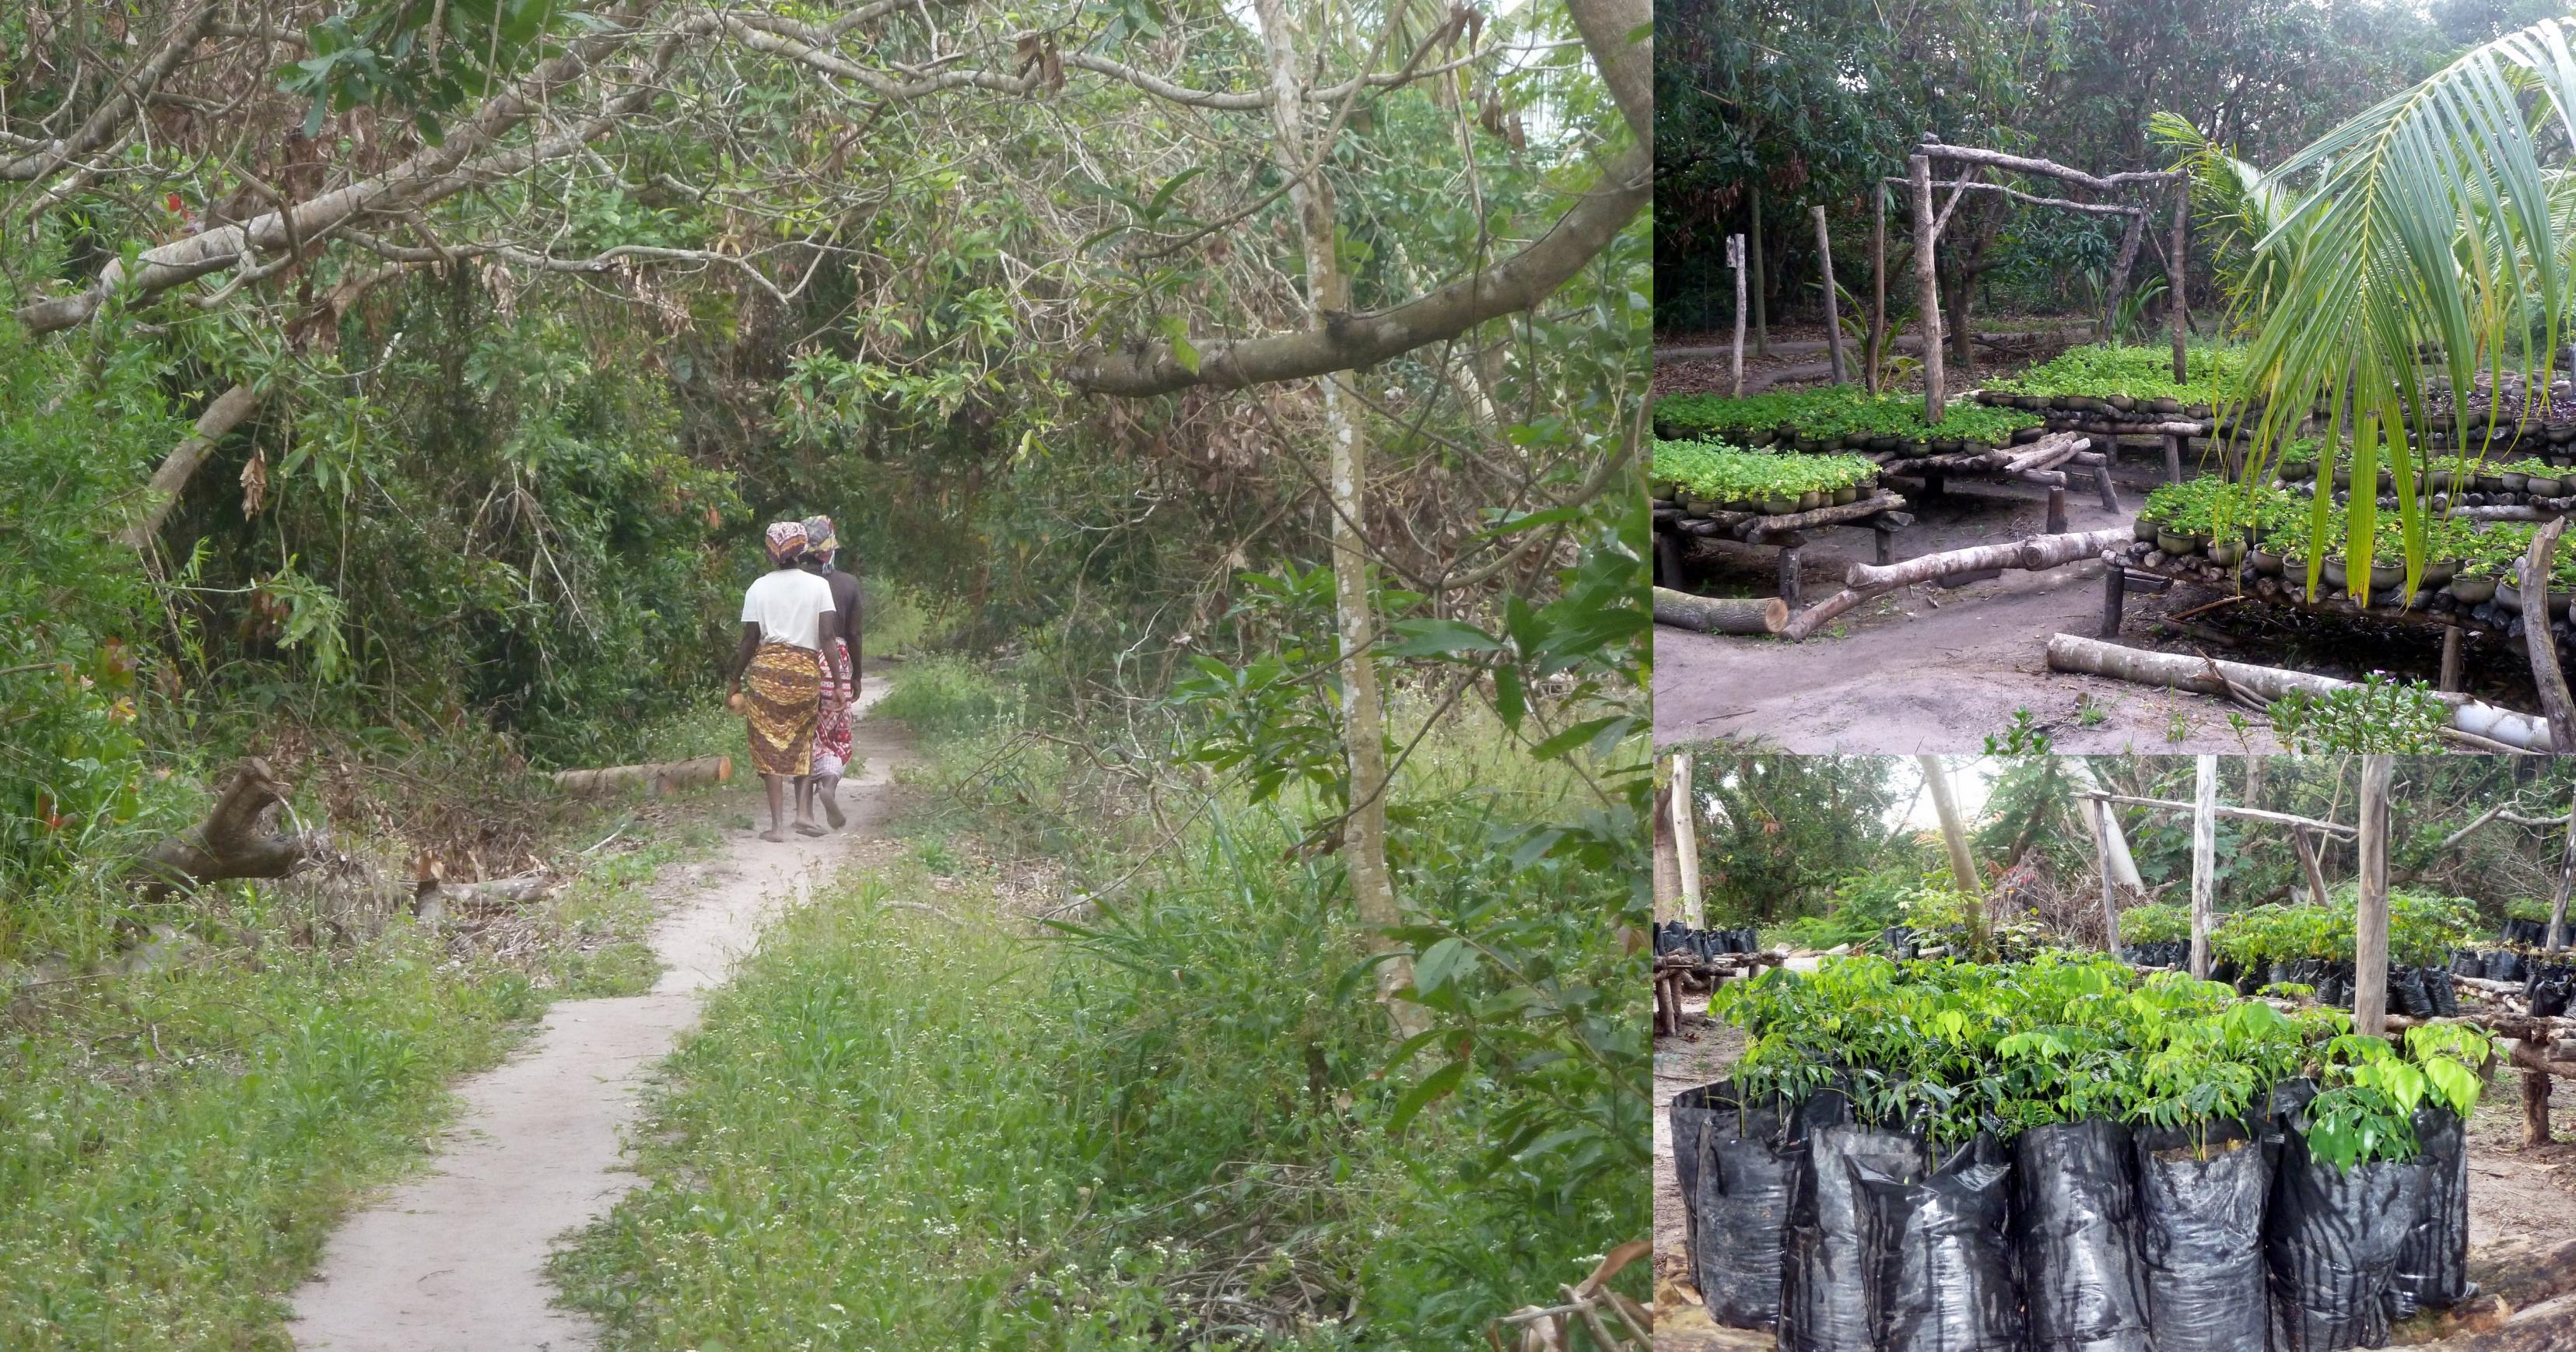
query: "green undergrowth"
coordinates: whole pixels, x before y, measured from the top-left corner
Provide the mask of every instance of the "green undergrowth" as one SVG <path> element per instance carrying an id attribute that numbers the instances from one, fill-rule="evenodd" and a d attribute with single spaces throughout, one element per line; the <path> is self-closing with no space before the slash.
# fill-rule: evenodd
<path id="1" fill-rule="evenodd" d="M 912 846 L 899 860 L 846 878 L 776 924 L 682 1050 L 637 1136 L 644 1184 L 557 1261 L 569 1301 L 601 1317 L 612 1349 L 781 1347 L 1138 1349 L 1175 1347 L 1432 1348 L 1478 1345 L 1490 1320 L 1583 1277 L 1604 1252 L 1648 1228 L 1645 1093 L 1609 1108 L 1567 1064 L 1481 1059 L 1436 1103 L 1419 1092 L 1428 1064 L 1391 1057 L 1397 1038 L 1375 1000 L 1335 855 L 1298 848 L 1309 804 L 1218 799 L 1141 809 L 1075 749 L 1014 736 L 1008 683 L 965 663 L 908 665 L 885 708 L 947 733 L 923 737 L 932 787 L 899 827 Z M 1566 811 L 1570 787 L 1505 756 L 1472 722 L 1425 740 L 1398 790 L 1399 866 L 1412 904 L 1446 923 L 1489 926 L 1495 953 L 1550 953 L 1561 983 L 1643 990 L 1590 895 L 1607 883 L 1494 848 L 1519 823 Z M 1624 1008 L 1599 1015 L 1604 1039 L 1631 1032 L 1642 1069 L 1644 1019 Z M 1036 862 L 1055 880 L 1032 894 L 1019 867 Z M 1480 993 L 1490 978 L 1471 964 L 1455 980 Z M 1062 906 L 1060 929 L 1033 916 Z M 1642 1270 L 1619 1283 L 1642 1298 Z"/>
<path id="2" fill-rule="evenodd" d="M 498 964 L 460 968 L 407 926 L 355 952 L 300 951 L 272 941 L 251 958 L 183 964 L 157 974 L 21 991 L 0 1044 L 0 1347 L 41 1348 L 285 1348 L 282 1295 L 308 1271 L 332 1222 L 359 1192 L 416 1160 L 449 1113 L 448 1080 L 494 1061 L 545 1001 L 524 972 Z"/>
<path id="3" fill-rule="evenodd" d="M 695 804 L 644 811 L 640 800 L 571 806 L 545 827 L 539 853 L 579 872 L 560 895 L 535 915 L 499 922 L 524 926 L 500 957 L 483 946 L 461 957 L 428 929 L 399 914 L 373 938 L 349 895 L 311 884 L 224 884 L 197 898 L 142 905 L 104 878 L 70 874 L 13 899 L 0 962 L 8 1003 L 0 1027 L 0 1348 L 287 1348 L 285 1297 L 310 1269 L 331 1226 L 369 1190 L 419 1165 L 452 1114 L 454 1080 L 497 1061 L 554 999 L 630 994 L 650 988 L 660 966 L 643 940 L 655 910 L 648 888 L 669 863 L 702 855 L 719 839 Z M 395 874 L 401 856 L 345 829 L 342 841 Z M 139 950 L 121 927 L 152 926 L 155 937 Z"/>

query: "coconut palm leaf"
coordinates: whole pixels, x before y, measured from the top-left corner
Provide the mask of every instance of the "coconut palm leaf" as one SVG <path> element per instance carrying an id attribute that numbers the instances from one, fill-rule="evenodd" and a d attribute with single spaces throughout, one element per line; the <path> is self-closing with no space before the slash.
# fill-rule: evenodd
<path id="1" fill-rule="evenodd" d="M 2569 49 L 2570 21 L 2550 20 L 2472 49 L 2432 77 L 2351 119 L 2264 177 L 2286 207 L 2255 248 L 2282 276 L 2268 296 L 2249 362 L 2248 396 L 2263 398 L 2243 482 L 2261 483 L 2309 413 L 2323 409 L 2328 431 L 2311 523 L 2308 587 L 2313 596 L 2323 560 L 2335 457 L 2349 454 L 2352 483 L 2370 485 L 2384 463 L 2394 478 L 2410 595 L 2420 584 L 2426 522 L 2413 494 L 2431 428 L 2420 351 L 2432 344 L 2454 389 L 2466 389 L 2479 368 L 2544 378 L 2568 315 L 2570 224 L 2562 149 L 2576 130 L 2576 56 Z M 2344 545 L 2356 595 L 2364 590 L 2380 515 L 2367 488 L 2353 494 Z"/>
<path id="2" fill-rule="evenodd" d="M 2217 280 L 2229 303 L 2230 329 L 2249 328 L 2271 309 L 2273 299 L 2285 288 L 2298 249 L 2287 236 L 2270 248 L 2259 247 L 2274 237 L 2305 197 L 2294 186 L 2212 142 L 2191 122 L 2171 112 L 2158 112 L 2150 118 L 2150 134 L 2180 154 L 2175 167 L 2189 173 L 2193 197 L 2192 216 L 2202 240 L 2213 245 Z"/>

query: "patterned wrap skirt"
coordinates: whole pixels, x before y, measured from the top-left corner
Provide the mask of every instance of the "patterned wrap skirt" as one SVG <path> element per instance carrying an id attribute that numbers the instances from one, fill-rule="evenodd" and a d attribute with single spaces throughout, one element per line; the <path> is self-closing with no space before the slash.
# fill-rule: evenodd
<path id="1" fill-rule="evenodd" d="M 849 709 L 856 696 L 854 676 L 845 639 L 833 639 L 843 675 L 835 684 L 827 660 L 817 651 L 815 662 L 822 692 L 810 773 L 819 778 L 838 778 L 845 772 L 855 743 Z"/>
<path id="2" fill-rule="evenodd" d="M 808 774 L 819 712 L 820 680 L 816 650 L 769 641 L 758 648 L 745 675 L 746 707 L 751 757 L 755 771 L 765 775 L 800 776 Z"/>

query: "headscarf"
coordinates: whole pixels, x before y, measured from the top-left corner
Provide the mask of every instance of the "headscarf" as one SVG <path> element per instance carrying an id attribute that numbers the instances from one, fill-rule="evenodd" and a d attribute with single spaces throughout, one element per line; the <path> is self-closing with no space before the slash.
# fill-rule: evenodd
<path id="1" fill-rule="evenodd" d="M 807 534 L 805 526 L 800 521 L 788 520 L 771 524 L 766 530 L 766 548 L 773 563 L 784 564 L 795 562 L 801 557 L 807 546 Z"/>
<path id="2" fill-rule="evenodd" d="M 826 571 L 830 571 L 830 555 L 837 551 L 838 545 L 833 523 L 829 517 L 820 515 L 803 520 L 803 525 L 807 538 L 806 550 L 809 557 L 824 556 L 815 560 Z"/>

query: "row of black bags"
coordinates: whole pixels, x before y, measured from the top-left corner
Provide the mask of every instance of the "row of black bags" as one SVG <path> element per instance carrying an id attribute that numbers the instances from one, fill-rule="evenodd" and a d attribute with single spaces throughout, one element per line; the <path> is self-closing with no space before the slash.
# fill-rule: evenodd
<path id="1" fill-rule="evenodd" d="M 1691 929 L 1677 920 L 1658 924 L 1653 931 L 1653 951 L 1656 956 L 1674 952 L 1691 953 L 1703 958 L 1726 953 L 1752 953 L 1760 951 L 1757 928 L 1747 928 L 1727 930 Z"/>
<path id="2" fill-rule="evenodd" d="M 2353 962 L 2318 959 L 2297 959 L 2250 967 L 2226 959 L 2213 964 L 2209 978 L 2249 996 L 2272 984 L 2294 983 L 2314 988 L 2318 1002 L 2330 1007 L 2350 1009 L 2353 1001 L 2355 973 Z M 2388 1012 L 2417 1017 L 2453 1017 L 2461 1013 L 2452 974 L 2454 967 L 2390 965 L 2388 983 Z M 2117 956 L 2133 965 L 2180 968 L 2188 965 L 2189 943 L 2182 941 L 2161 941 L 2122 948 Z"/>
<path id="3" fill-rule="evenodd" d="M 1844 1095 L 1828 1089 L 1801 1106 L 1737 1102 L 1731 1080 L 1684 1092 L 1670 1106 L 1692 1272 L 1713 1319 L 1726 1326 L 1776 1329 L 1783 1352 L 2316 1352 L 2384 1345 L 2392 1318 L 2467 1297 L 2467 1151 L 2459 1117 L 2429 1104 L 2414 1117 L 2423 1153 L 2404 1164 L 2372 1163 L 2345 1171 L 2306 1155 L 2302 1114 L 2315 1089 L 2304 1081 L 2282 1084 L 2262 1115 L 2183 1133 L 2092 1120 L 2028 1129 L 2008 1143 L 1987 1134 L 1942 1155 L 1917 1134 L 1859 1126 Z"/>
<path id="4" fill-rule="evenodd" d="M 2448 969 L 2453 975 L 2524 984 L 2524 992 L 2533 1016 L 2549 1017 L 2567 1013 L 2576 990 L 2576 965 L 2504 949 L 2484 951 L 2455 950 Z M 2532 922 L 2508 922 L 2508 927 Z"/>

